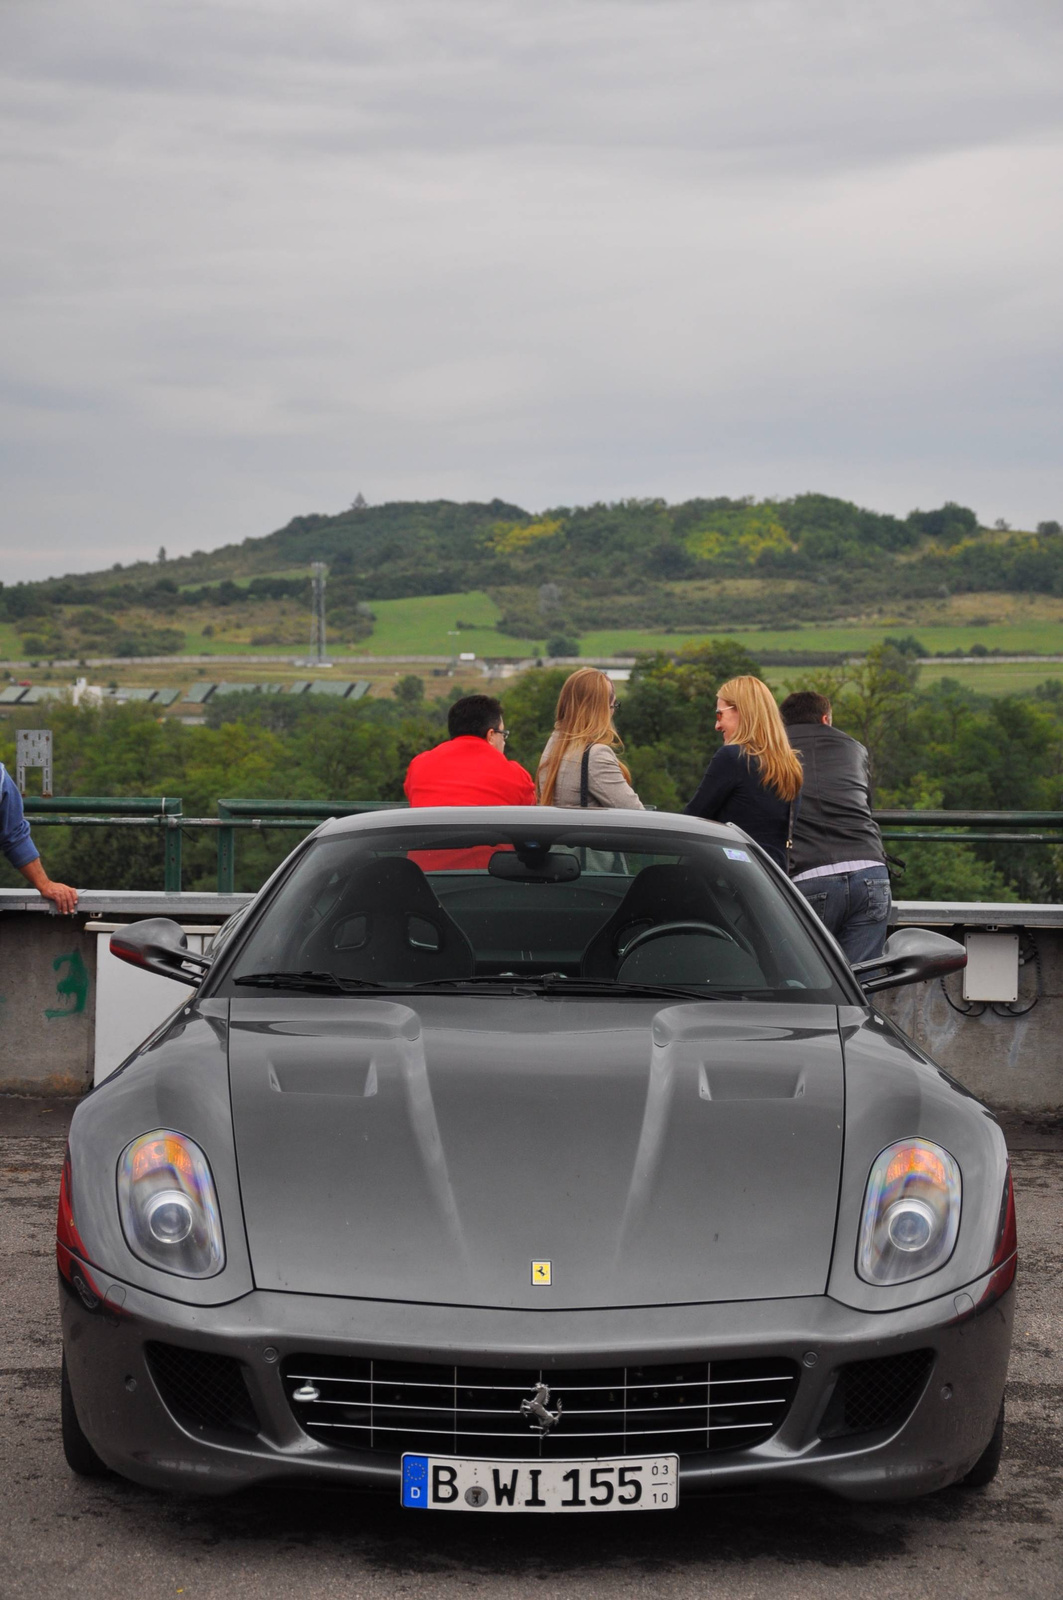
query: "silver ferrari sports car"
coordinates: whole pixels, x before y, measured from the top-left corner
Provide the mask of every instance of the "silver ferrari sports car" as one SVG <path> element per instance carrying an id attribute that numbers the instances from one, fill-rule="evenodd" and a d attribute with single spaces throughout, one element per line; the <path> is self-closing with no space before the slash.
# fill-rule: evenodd
<path id="1" fill-rule="evenodd" d="M 111 948 L 133 964 L 195 984 L 194 996 L 74 1113 L 58 1215 L 65 1451 L 73 1470 L 214 1494 L 282 1480 L 389 1489 L 407 1508 L 475 1514 L 670 1510 L 681 1494 L 752 1484 L 817 1486 L 854 1499 L 909 1496 L 991 1478 L 999 1461 L 1017 1255 L 1006 1141 L 992 1115 L 875 1010 L 867 994 L 962 967 L 963 947 L 923 929 L 895 933 L 880 960 L 853 971 L 798 893 L 747 837 L 733 828 L 666 814 L 494 808 L 384 812 L 327 823 L 303 843 L 199 957 L 174 922 L 152 918 L 114 935 Z"/>

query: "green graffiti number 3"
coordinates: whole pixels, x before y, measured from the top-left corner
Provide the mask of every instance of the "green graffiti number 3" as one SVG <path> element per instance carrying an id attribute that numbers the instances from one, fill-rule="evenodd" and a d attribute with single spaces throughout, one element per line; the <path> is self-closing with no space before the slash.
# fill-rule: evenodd
<path id="1" fill-rule="evenodd" d="M 67 968 L 65 974 L 57 979 L 56 992 L 60 1000 L 69 999 L 69 1003 L 46 1008 L 45 1015 L 50 1020 L 78 1015 L 85 1010 L 89 986 L 89 976 L 80 952 L 75 950 L 70 953 L 56 957 L 52 963 L 53 970 L 59 973 L 63 967 Z"/>

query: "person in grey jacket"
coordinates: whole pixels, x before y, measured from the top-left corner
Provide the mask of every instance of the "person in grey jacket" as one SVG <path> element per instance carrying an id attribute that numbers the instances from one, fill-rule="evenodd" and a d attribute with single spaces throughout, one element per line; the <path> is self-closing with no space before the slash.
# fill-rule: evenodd
<path id="1" fill-rule="evenodd" d="M 615 752 L 623 746 L 612 722 L 616 701 L 612 682 L 604 672 L 588 667 L 574 671 L 562 686 L 557 705 L 555 726 L 541 756 L 537 772 L 539 804 L 574 808 L 583 806 L 631 809 L 645 809 L 630 783 L 630 774 Z"/>
<path id="2" fill-rule="evenodd" d="M 808 690 L 790 694 L 779 707 L 791 744 L 802 760 L 804 776 L 801 807 L 794 824 L 791 878 L 837 940 L 851 963 L 880 956 L 886 939 L 891 902 L 888 870 L 879 829 L 871 814 L 871 784 L 869 751 L 858 741 L 833 726 L 830 699 Z"/>

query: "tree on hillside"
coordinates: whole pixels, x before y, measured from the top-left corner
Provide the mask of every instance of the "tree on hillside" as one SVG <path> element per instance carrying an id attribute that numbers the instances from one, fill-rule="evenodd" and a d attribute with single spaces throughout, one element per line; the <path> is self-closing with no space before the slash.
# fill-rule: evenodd
<path id="1" fill-rule="evenodd" d="M 955 543 L 966 537 L 971 537 L 978 532 L 978 520 L 975 511 L 954 502 L 946 502 L 939 510 L 925 512 L 914 509 L 907 518 L 908 523 L 924 536 L 947 543 Z"/>
<path id="2" fill-rule="evenodd" d="M 424 704 L 424 681 L 420 676 L 413 674 L 407 674 L 396 682 L 393 693 L 396 699 L 405 706 L 411 708 Z"/>

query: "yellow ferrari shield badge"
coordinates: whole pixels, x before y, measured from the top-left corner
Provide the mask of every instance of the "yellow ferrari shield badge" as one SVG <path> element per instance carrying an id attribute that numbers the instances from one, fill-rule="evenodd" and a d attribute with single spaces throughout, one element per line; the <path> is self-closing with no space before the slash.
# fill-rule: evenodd
<path id="1" fill-rule="evenodd" d="M 552 1279 L 552 1263 L 547 1260 L 533 1260 L 531 1264 L 531 1281 L 533 1286 L 550 1286 Z"/>

